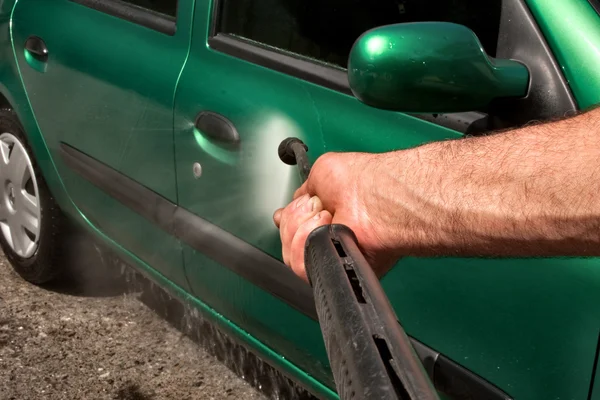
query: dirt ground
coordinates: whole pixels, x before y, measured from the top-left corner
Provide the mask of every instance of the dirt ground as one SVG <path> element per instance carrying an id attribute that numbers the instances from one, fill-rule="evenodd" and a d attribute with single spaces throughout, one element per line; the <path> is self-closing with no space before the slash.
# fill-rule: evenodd
<path id="1" fill-rule="evenodd" d="M 82 295 L 64 288 L 40 288 L 25 282 L 15 274 L 4 257 L 0 253 L 0 400 L 57 399 L 107 399 L 128 400 L 173 399 L 264 399 L 264 397 L 196 344 L 153 312 L 132 293 L 117 292 L 94 296 Z"/>

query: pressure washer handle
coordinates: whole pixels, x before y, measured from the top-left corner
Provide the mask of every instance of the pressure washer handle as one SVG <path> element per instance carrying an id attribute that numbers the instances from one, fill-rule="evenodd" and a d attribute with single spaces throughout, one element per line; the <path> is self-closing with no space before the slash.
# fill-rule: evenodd
<path id="1" fill-rule="evenodd" d="M 308 237 L 305 249 L 305 263 L 308 277 L 313 290 L 318 317 L 340 400 L 360 399 L 405 400 L 439 400 L 438 396 L 425 370 L 395 314 L 375 274 L 359 249 L 355 234 L 345 225 L 333 224 L 316 228 Z M 290 165 L 297 164 L 304 182 L 310 173 L 310 164 L 306 152 L 309 148 L 297 138 L 288 138 L 279 145 L 278 153 L 283 162 Z"/>
<path id="2" fill-rule="evenodd" d="M 424 368 L 399 322 L 374 272 L 360 251 L 354 233 L 347 226 L 334 224 L 317 228 L 309 235 L 305 249 L 305 264 L 315 297 L 316 308 L 328 356 L 339 396 L 343 400 L 349 399 L 432 400 L 439 398 Z"/>

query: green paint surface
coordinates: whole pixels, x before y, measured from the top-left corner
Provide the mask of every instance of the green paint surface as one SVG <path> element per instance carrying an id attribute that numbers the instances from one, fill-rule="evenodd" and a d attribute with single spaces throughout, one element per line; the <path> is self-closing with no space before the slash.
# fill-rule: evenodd
<path id="1" fill-rule="evenodd" d="M 67 214 L 121 251 L 124 256 L 181 297 L 188 300 L 268 360 L 325 397 L 333 398 L 333 385 L 318 324 L 277 299 L 174 239 L 73 173 L 60 160 L 59 143 L 66 142 L 275 257 L 281 258 L 278 234 L 271 220 L 274 209 L 287 203 L 300 183 L 297 171 L 277 160 L 277 146 L 282 139 L 294 135 L 308 144 L 311 162 L 326 151 L 388 151 L 446 138 L 459 137 L 458 133 L 401 113 L 373 109 L 347 95 L 214 51 L 207 44 L 213 2 L 180 0 L 176 34 L 172 37 L 64 0 L 21 0 L 0 2 L 0 91 L 19 115 L 50 189 Z M 600 263 L 595 258 L 511 259 L 423 259 L 405 258 L 383 280 L 384 288 L 408 333 L 520 399 L 587 399 L 600 323 Z M 585 0 L 527 1 L 560 65 L 581 108 L 599 103 L 600 76 L 592 66 L 600 60 L 600 18 Z M 237 151 L 224 148 L 193 127 L 197 113 L 208 110 L 222 114 L 236 125 L 242 144 Z M 26 56 L 23 44 L 32 33 L 44 38 L 51 54 L 45 69 Z M 202 164 L 202 177 L 196 180 L 191 169 L 194 162 Z"/>
<path id="2" fill-rule="evenodd" d="M 519 62 L 488 57 L 475 33 L 464 25 L 440 22 L 421 22 L 393 24 L 373 29 L 363 34 L 356 42 L 350 54 L 348 66 L 350 87 L 355 96 L 365 103 L 374 107 L 406 112 L 427 113 L 462 112 L 483 109 L 495 98 L 506 97 L 523 97 L 527 94 L 529 75 L 527 68 Z"/>

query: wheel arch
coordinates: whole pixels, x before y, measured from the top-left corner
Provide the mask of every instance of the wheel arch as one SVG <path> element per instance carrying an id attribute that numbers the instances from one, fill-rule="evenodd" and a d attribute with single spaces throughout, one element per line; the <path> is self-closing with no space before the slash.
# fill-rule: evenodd
<path id="1" fill-rule="evenodd" d="M 11 103 L 6 96 L 2 93 L 0 93 L 0 108 L 5 109 L 14 109 Z"/>
<path id="2" fill-rule="evenodd" d="M 13 79 L 13 90 L 9 89 L 9 85 L 4 83 L 11 82 L 10 77 L 7 77 L 0 73 L 0 108 L 7 108 L 13 111 L 20 124 L 43 177 L 52 195 L 65 213 L 73 217 L 79 214 L 68 194 L 56 167 L 54 161 L 41 132 L 38 126 L 37 121 L 29 103 L 25 90 L 20 79 Z"/>

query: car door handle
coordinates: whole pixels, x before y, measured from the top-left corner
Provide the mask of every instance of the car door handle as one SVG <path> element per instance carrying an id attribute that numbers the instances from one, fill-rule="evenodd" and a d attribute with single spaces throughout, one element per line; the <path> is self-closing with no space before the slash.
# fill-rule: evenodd
<path id="1" fill-rule="evenodd" d="M 236 146 L 240 144 L 240 137 L 238 132 L 233 123 L 225 117 L 217 113 L 210 111 L 204 111 L 199 113 L 196 119 L 195 126 L 200 133 L 216 142 Z"/>
<path id="2" fill-rule="evenodd" d="M 44 63 L 48 61 L 48 50 L 46 45 L 44 41 L 40 38 L 36 36 L 30 36 L 27 40 L 25 44 L 25 50 L 34 58 L 38 61 Z"/>

